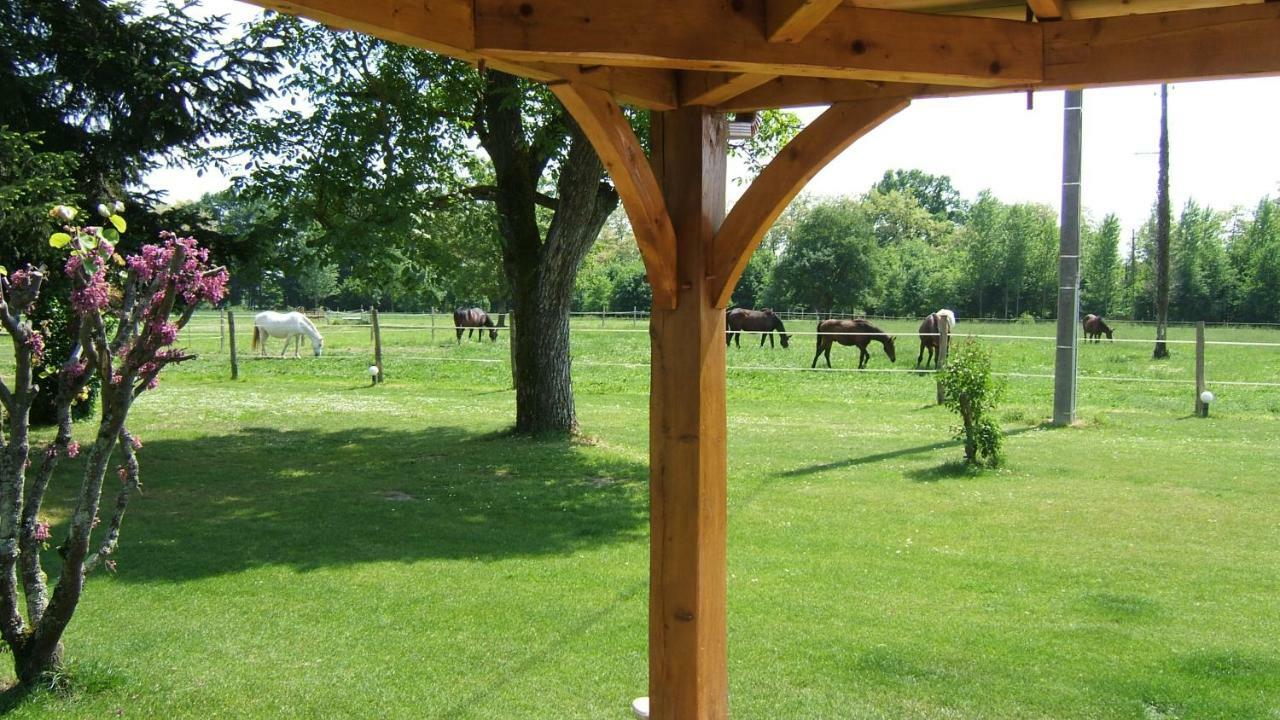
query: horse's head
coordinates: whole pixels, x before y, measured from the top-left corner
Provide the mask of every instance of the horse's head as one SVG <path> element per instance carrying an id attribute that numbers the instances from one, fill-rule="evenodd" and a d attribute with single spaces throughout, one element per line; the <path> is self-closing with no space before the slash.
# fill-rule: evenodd
<path id="1" fill-rule="evenodd" d="M 496 326 L 492 323 L 492 320 L 487 320 L 485 324 L 489 326 L 489 336 L 492 341 L 496 341 L 498 334 L 498 329 L 496 328 L 504 327 L 505 319 L 503 315 L 499 315 L 498 322 Z"/>
<path id="2" fill-rule="evenodd" d="M 896 340 L 896 336 L 888 337 L 883 344 L 885 352 L 891 362 L 896 363 L 896 351 L 895 346 Z"/>
<path id="3" fill-rule="evenodd" d="M 1109 340 L 1113 340 L 1113 330 L 1108 326 L 1104 324 L 1103 327 L 1103 331 Z"/>
<path id="4" fill-rule="evenodd" d="M 322 355 L 323 345 L 323 339 L 318 333 L 312 340 L 313 351 L 315 357 L 319 357 Z"/>
<path id="5" fill-rule="evenodd" d="M 789 348 L 789 340 L 791 336 L 789 334 L 781 333 L 780 331 L 779 336 L 782 348 Z"/>

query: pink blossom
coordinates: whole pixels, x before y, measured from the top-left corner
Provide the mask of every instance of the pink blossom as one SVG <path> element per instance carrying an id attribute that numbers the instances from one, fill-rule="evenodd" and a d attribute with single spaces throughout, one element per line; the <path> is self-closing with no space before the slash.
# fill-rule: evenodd
<path id="1" fill-rule="evenodd" d="M 70 441 L 67 445 L 66 450 L 69 458 L 73 458 L 77 457 L 80 451 L 80 444 L 76 441 Z"/>
<path id="2" fill-rule="evenodd" d="M 37 521 L 33 533 L 33 539 L 40 543 L 47 542 L 51 537 L 50 524 L 45 521 Z"/>
<path id="3" fill-rule="evenodd" d="M 32 331 L 24 343 L 30 350 L 37 363 L 44 358 L 45 347 L 45 340 L 42 334 L 38 331 Z"/>
<path id="4" fill-rule="evenodd" d="M 143 444 L 141 440 L 138 436 L 134 435 L 135 436 L 130 436 L 130 443 L 134 450 L 138 450 L 142 448 Z"/>
<path id="5" fill-rule="evenodd" d="M 128 479 L 128 471 L 126 466 L 120 465 L 117 469 L 117 474 L 121 483 L 126 483 Z"/>
<path id="6" fill-rule="evenodd" d="M 158 321 L 152 323 L 148 326 L 148 330 L 153 334 L 156 344 L 161 347 L 173 344 L 177 338 L 178 330 L 175 324 L 168 322 Z"/>

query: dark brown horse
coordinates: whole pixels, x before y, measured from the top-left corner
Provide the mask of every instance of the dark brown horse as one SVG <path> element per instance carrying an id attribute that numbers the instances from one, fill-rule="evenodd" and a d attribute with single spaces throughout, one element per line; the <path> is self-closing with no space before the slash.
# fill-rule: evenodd
<path id="1" fill-rule="evenodd" d="M 496 327 L 493 321 L 485 311 L 475 307 L 466 309 L 460 308 L 453 311 L 453 319 L 459 345 L 465 331 L 469 340 L 472 336 L 472 332 L 479 330 L 478 340 L 483 340 L 484 328 L 490 328 L 489 333 L 491 341 L 496 341 L 498 334 L 497 328 L 504 327 L 505 316 L 500 315 Z"/>
<path id="2" fill-rule="evenodd" d="M 917 367 L 920 367 L 926 351 L 928 351 L 928 359 L 924 366 L 934 365 L 941 359 L 937 356 L 940 339 L 940 332 L 945 332 L 949 334 L 956 321 L 953 311 L 944 309 L 925 317 L 918 329 L 920 340 L 920 352 L 917 359 Z"/>
<path id="3" fill-rule="evenodd" d="M 1099 343 L 1104 333 L 1109 340 L 1113 340 L 1113 330 L 1105 322 L 1102 317 L 1092 314 L 1088 314 L 1082 320 L 1082 324 L 1086 340 L 1092 340 Z"/>
<path id="4" fill-rule="evenodd" d="M 726 313 L 726 325 L 727 329 L 726 344 L 733 343 L 740 348 L 740 335 L 741 331 L 760 332 L 760 345 L 762 348 L 767 337 L 770 344 L 774 348 L 773 332 L 777 331 L 782 347 L 788 348 L 790 336 L 786 334 L 784 325 L 778 316 L 770 309 L 759 311 L 742 308 L 733 308 Z"/>
<path id="5" fill-rule="evenodd" d="M 817 330 L 817 351 L 810 368 L 815 368 L 819 357 L 825 355 L 827 367 L 831 367 L 830 355 L 832 344 L 837 342 L 846 346 L 858 346 L 860 353 L 858 369 L 865 368 L 871 355 L 866 348 L 870 341 L 875 340 L 882 344 L 885 352 L 891 362 L 896 362 L 895 338 L 889 336 L 876 326 L 863 319 L 848 320 L 842 319 L 830 319 L 819 322 Z"/>

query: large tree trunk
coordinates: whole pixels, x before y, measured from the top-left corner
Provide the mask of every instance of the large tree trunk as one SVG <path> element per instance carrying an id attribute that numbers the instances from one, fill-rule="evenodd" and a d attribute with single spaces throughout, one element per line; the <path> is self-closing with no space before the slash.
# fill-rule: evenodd
<path id="1" fill-rule="evenodd" d="M 603 181 L 603 166 L 581 130 L 564 113 L 534 133 L 542 141 L 529 144 L 521 113 L 521 83 L 512 76 L 490 70 L 486 75 L 480 115 L 482 119 L 481 140 L 494 165 L 497 186 L 496 201 L 501 232 L 504 269 L 514 302 L 513 369 L 516 391 L 516 433 L 575 433 L 578 427 L 572 391 L 569 330 L 569 315 L 575 278 L 582 261 L 618 201 L 617 193 Z M 556 136 L 568 144 L 568 151 L 560 162 L 554 214 L 544 236 L 537 219 L 538 186 L 543 170 L 557 150 Z"/>
<path id="2" fill-rule="evenodd" d="M 1156 234 L 1156 341 L 1153 357 L 1157 359 L 1167 358 L 1169 354 L 1166 342 L 1169 301 L 1169 251 L 1171 224 L 1171 210 L 1169 190 L 1169 152 L 1167 98 L 1167 85 L 1161 85 L 1161 107 Z"/>

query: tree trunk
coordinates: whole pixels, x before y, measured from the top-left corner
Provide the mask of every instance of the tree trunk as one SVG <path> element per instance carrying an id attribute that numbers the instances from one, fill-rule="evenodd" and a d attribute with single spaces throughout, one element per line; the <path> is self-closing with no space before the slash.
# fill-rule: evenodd
<path id="1" fill-rule="evenodd" d="M 578 430 L 571 380 L 569 321 L 573 289 L 579 266 L 619 199 L 614 189 L 602 181 L 605 169 L 582 131 L 563 112 L 535 132 L 544 142 L 529 144 L 518 99 L 524 90 L 517 78 L 490 70 L 485 77 L 480 109 L 480 139 L 494 166 L 497 190 L 495 200 L 499 218 L 504 270 L 513 298 L 520 329 L 511 337 L 516 399 L 515 432 L 529 434 L 572 433 Z M 543 237 L 536 210 L 537 189 L 544 168 L 566 142 L 568 150 L 559 161 L 556 210 Z M 547 136 L 560 138 L 562 142 L 547 141 Z"/>
<path id="2" fill-rule="evenodd" d="M 1169 155 L 1167 93 L 1167 85 L 1161 85 L 1161 108 L 1156 233 L 1156 341 L 1153 357 L 1157 359 L 1167 358 L 1169 354 L 1166 342 L 1169 301 L 1169 251 L 1171 220 L 1171 212 L 1169 184 Z"/>

